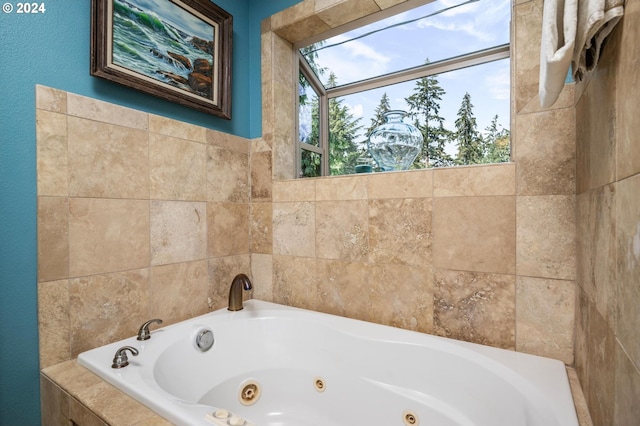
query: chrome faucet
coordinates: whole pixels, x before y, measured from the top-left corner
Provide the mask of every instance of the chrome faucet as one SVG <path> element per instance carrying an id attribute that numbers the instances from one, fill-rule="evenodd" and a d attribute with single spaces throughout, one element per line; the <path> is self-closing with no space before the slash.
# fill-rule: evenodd
<path id="1" fill-rule="evenodd" d="M 128 358 L 126 352 L 127 350 L 130 351 L 133 356 L 137 356 L 139 354 L 138 350 L 133 347 L 129 346 L 124 346 L 117 350 L 112 363 L 112 368 L 117 369 L 125 367 L 129 365 Z"/>
<path id="2" fill-rule="evenodd" d="M 243 301 L 242 288 L 247 291 L 252 289 L 252 284 L 250 280 L 247 275 L 243 274 L 237 274 L 233 280 L 230 289 L 229 296 L 228 311 L 238 311 L 243 309 Z"/>
<path id="3" fill-rule="evenodd" d="M 160 319 L 151 319 L 143 324 L 140 328 L 138 332 L 138 335 L 137 340 L 143 341 L 151 338 L 150 330 L 149 329 L 149 325 L 153 323 L 161 324 L 164 322 Z"/>

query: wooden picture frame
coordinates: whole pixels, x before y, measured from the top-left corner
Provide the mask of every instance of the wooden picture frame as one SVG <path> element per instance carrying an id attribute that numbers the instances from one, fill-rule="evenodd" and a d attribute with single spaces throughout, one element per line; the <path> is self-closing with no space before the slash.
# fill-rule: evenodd
<path id="1" fill-rule="evenodd" d="M 231 119 L 232 29 L 232 16 L 209 0 L 92 0 L 91 17 L 91 75 L 109 80 L 184 106 L 227 119 Z"/>

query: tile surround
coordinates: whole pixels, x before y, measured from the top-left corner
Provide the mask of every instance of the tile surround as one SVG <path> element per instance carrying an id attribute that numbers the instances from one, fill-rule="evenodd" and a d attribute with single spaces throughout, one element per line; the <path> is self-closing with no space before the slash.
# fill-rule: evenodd
<path id="1" fill-rule="evenodd" d="M 236 273 L 251 273 L 249 258 L 249 140 L 46 87 L 36 86 L 38 214 L 38 278 L 40 357 L 42 368 L 70 359 L 82 351 L 135 334 L 141 323 L 152 317 L 162 317 L 167 325 L 226 304 L 228 286 Z M 227 232 L 227 226 L 240 227 L 240 232 Z M 260 294 L 268 300 L 273 296 L 266 291 Z"/>
<path id="2" fill-rule="evenodd" d="M 640 414 L 637 403 L 640 399 L 640 334 L 637 329 L 640 318 L 640 288 L 639 284 L 640 270 L 640 221 L 640 156 L 636 136 L 640 130 L 640 122 L 634 112 L 637 105 L 638 77 L 638 57 L 635 47 L 640 34 L 640 3 L 627 1 L 625 5 L 625 15 L 610 35 L 604 47 L 598 68 L 577 86 L 576 124 L 578 129 L 577 140 L 577 243 L 578 296 L 576 306 L 576 369 L 595 425 L 635 425 Z"/>
<path id="3" fill-rule="evenodd" d="M 588 108 L 579 105 L 581 93 L 593 97 L 598 77 L 587 87 L 568 85 L 552 113 L 536 107 L 537 59 L 530 54 L 538 44 L 542 0 L 515 1 L 514 25 L 515 69 L 513 87 L 516 112 L 514 164 L 478 168 L 398 173 L 382 182 L 382 175 L 359 177 L 349 183 L 355 196 L 324 180 L 281 181 L 292 178 L 291 142 L 287 74 L 275 73 L 268 64 L 275 59 L 276 69 L 287 70 L 286 52 L 304 28 L 305 36 L 325 30 L 329 25 L 315 14 L 313 1 L 307 0 L 274 16 L 263 25 L 263 136 L 260 140 L 261 152 L 273 154 L 270 165 L 266 154 L 251 159 L 248 148 L 239 151 L 247 156 L 243 175 L 217 189 L 210 160 L 207 167 L 207 199 L 190 201 L 249 203 L 254 195 L 266 208 L 247 219 L 250 241 L 246 253 L 207 259 L 208 310 L 226 304 L 226 281 L 236 268 L 250 268 L 270 275 L 270 280 L 257 277 L 273 289 L 262 298 L 273 297 L 276 302 L 320 310 L 323 305 L 336 313 L 422 331 L 454 330 L 457 337 L 569 360 L 572 349 L 570 313 L 575 305 L 575 364 L 596 424 L 631 424 L 637 416 L 631 403 L 640 397 L 638 336 L 633 319 L 637 315 L 634 258 L 620 253 L 633 253 L 637 207 L 639 161 L 633 135 L 638 131 L 631 104 L 637 89 L 634 56 L 630 54 L 615 64 L 616 86 L 616 114 L 608 116 L 615 121 L 615 150 L 590 142 L 589 151 L 573 150 L 573 140 L 589 138 L 580 130 L 573 136 L 569 125 L 546 131 L 547 123 L 573 118 L 574 95 L 578 101 L 575 120 L 578 128 Z M 419 260 L 414 265 L 371 257 L 367 260 L 323 259 L 324 243 L 317 244 L 323 228 L 318 226 L 318 211 L 327 206 L 366 200 L 369 209 L 367 233 L 371 232 L 371 208 L 392 205 L 394 200 L 422 199 L 422 207 L 432 215 L 430 253 L 404 253 Z M 494 275 L 478 269 L 472 262 L 457 270 L 433 269 L 437 255 L 439 219 L 442 207 L 457 202 L 447 198 L 461 197 L 458 203 L 483 203 L 475 198 L 490 196 L 512 200 L 513 208 L 506 208 L 497 219 L 512 221 L 515 229 L 504 238 L 514 239 L 515 270 Z M 69 166 L 58 152 L 65 152 L 67 111 L 76 117 L 82 104 L 89 119 L 117 125 L 102 103 L 87 107 L 83 100 L 54 89 L 41 88 L 37 91 L 38 123 L 38 205 L 48 209 L 44 196 L 69 197 L 64 169 Z M 53 309 L 40 314 L 64 328 L 56 337 L 48 321 L 40 321 L 42 347 L 54 347 L 45 350 L 43 367 L 64 359 L 64 350 L 54 348 L 63 342 L 69 283 L 60 271 L 44 263 L 38 267 L 51 272 L 45 283 L 39 274 L 40 295 Z M 146 127 L 135 113 L 129 127 L 201 143 L 232 151 L 226 137 L 208 130 L 199 130 L 187 138 L 184 132 L 158 131 L 166 125 L 161 118 L 149 116 Z M 625 43 L 638 37 L 638 3 L 632 3 L 617 32 L 625 34 Z M 405 287 L 385 285 L 393 279 L 380 277 L 405 277 L 416 291 L 413 305 L 406 305 Z M 257 234 L 254 224 L 268 225 L 268 207 L 273 201 L 273 256 L 268 249 L 269 233 Z M 301 226 L 312 244 L 287 237 L 286 226 Z M 47 235 L 54 235 L 60 227 L 39 214 L 39 224 Z M 534 311 L 552 306 L 556 308 L 548 312 L 554 324 L 546 324 Z M 614 247 L 615 259 L 593 255 L 605 246 Z M 542 157 L 553 155 L 555 164 L 539 174 Z M 468 299 L 478 303 L 463 308 L 438 311 L 438 306 L 457 306 Z M 341 288 L 343 276 L 353 276 L 359 287 Z M 615 289 L 610 286 L 612 262 L 621 288 Z M 558 144 L 541 144 L 540 139 L 558 138 Z M 580 239 L 581 232 L 594 233 L 594 239 Z M 611 153 L 615 151 L 615 175 L 612 171 Z M 254 166 L 262 171 L 250 175 L 247 169 Z M 51 253 L 65 252 L 54 244 Z M 246 190 L 246 201 L 235 198 Z M 578 189 L 577 203 L 574 197 L 573 181 Z M 266 254 L 251 254 L 256 246 Z M 380 8 L 391 2 L 375 1 Z M 490 292 L 479 284 L 493 285 Z M 390 240 L 392 236 L 384 232 L 381 237 Z M 271 185 L 264 175 L 275 178 Z M 485 324 L 491 332 L 483 335 Z M 492 278 L 478 281 L 484 274 Z M 572 288 L 576 295 L 572 305 Z"/>

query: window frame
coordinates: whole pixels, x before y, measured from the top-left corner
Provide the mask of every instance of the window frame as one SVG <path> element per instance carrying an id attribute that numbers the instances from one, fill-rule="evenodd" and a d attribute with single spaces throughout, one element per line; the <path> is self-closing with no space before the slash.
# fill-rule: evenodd
<path id="1" fill-rule="evenodd" d="M 296 175 L 302 178 L 301 157 L 303 149 L 321 154 L 321 176 L 330 176 L 329 161 L 329 119 L 328 107 L 330 99 L 418 79 L 434 75 L 504 59 L 511 58 L 511 42 L 489 48 L 394 72 L 326 89 L 311 68 L 302 54 L 300 49 L 316 41 L 326 39 L 341 33 L 349 31 L 358 26 L 355 21 L 341 30 L 336 29 L 315 37 L 311 40 L 304 40 L 293 45 L 296 82 L 301 71 L 319 96 L 319 147 L 300 142 L 299 123 L 299 99 L 297 95 L 295 100 L 296 120 L 295 136 L 296 140 Z M 370 17 L 360 25 L 363 25 L 376 21 Z"/>

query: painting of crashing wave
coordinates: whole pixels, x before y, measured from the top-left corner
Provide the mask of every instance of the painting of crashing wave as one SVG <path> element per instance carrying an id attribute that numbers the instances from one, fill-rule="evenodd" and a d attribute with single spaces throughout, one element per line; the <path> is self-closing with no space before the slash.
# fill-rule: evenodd
<path id="1" fill-rule="evenodd" d="M 207 98 L 212 99 L 212 86 L 214 51 L 215 27 L 199 19 L 171 2 L 164 0 L 113 0 L 113 63 Z"/>
<path id="2" fill-rule="evenodd" d="M 180 103 L 187 105 L 194 102 L 207 108 L 221 109 L 230 89 L 230 62 L 230 57 L 231 17 L 208 0 L 111 0 L 107 1 L 93 0 L 94 6 L 102 10 L 101 14 L 94 10 L 94 26 L 99 27 L 102 22 L 106 43 L 103 47 L 106 52 L 94 52 L 92 28 L 92 53 L 104 59 L 106 71 L 142 85 L 136 89 L 152 88 L 151 94 L 166 98 L 166 92 L 180 95 Z"/>

